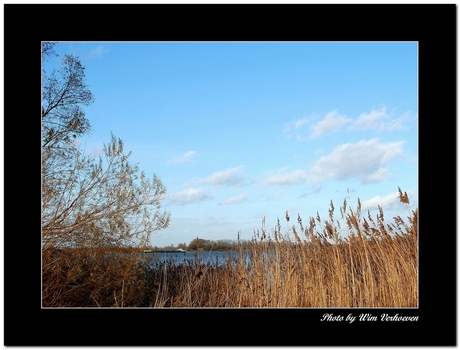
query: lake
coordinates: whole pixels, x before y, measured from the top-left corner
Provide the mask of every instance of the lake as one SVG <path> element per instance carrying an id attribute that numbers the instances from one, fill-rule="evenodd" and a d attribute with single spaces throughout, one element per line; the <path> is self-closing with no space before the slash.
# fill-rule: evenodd
<path id="1" fill-rule="evenodd" d="M 153 263 L 160 262 L 164 262 L 173 261 L 177 265 L 185 261 L 187 262 L 191 262 L 195 261 L 204 264 L 210 263 L 214 265 L 217 263 L 217 265 L 221 265 L 231 257 L 232 259 L 236 260 L 238 255 L 238 251 L 213 251 L 209 252 L 207 251 L 205 252 L 159 252 L 145 253 L 146 259 L 151 259 Z M 249 259 L 246 254 L 246 261 L 250 260 Z"/>

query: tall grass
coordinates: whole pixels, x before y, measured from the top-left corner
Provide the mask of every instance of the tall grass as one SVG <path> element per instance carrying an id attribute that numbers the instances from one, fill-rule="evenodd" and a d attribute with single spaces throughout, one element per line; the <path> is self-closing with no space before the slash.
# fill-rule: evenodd
<path id="1" fill-rule="evenodd" d="M 345 199 L 340 208 L 340 217 L 336 219 L 334 205 L 331 200 L 328 216 L 325 220 L 318 215 L 309 218 L 308 224 L 304 224 L 299 215 L 294 225 L 287 211 L 285 217 L 287 229 L 283 230 L 279 220 L 277 226 L 268 233 L 263 222 L 261 230 L 255 231 L 247 251 L 240 244 L 237 258 L 228 257 L 224 264 L 190 261 L 177 265 L 170 261 L 147 266 L 132 257 L 119 258 L 99 266 L 100 261 L 91 265 L 93 275 L 79 271 L 83 266 L 69 266 L 63 281 L 51 278 L 44 285 L 44 303 L 55 306 L 158 307 L 248 307 L 252 308 L 267 307 L 345 308 L 352 307 L 418 307 L 418 246 L 417 211 L 408 211 L 410 215 L 404 220 L 398 215 L 388 224 L 381 207 L 374 219 L 369 213 L 363 216 L 359 198 L 356 208 L 349 207 Z M 407 194 L 399 189 L 399 200 L 410 208 Z M 98 269 L 106 271 L 104 278 L 94 271 Z M 61 292 L 53 301 L 53 288 Z M 89 277 L 99 275 L 97 283 Z"/>

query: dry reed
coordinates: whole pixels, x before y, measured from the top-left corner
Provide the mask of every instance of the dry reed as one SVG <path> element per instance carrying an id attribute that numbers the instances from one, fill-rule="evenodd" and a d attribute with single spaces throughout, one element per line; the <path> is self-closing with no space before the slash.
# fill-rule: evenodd
<path id="1" fill-rule="evenodd" d="M 360 199 L 356 207 L 352 209 L 345 200 L 340 208 L 340 219 L 334 218 L 335 208 L 331 200 L 328 218 L 324 220 L 318 214 L 304 226 L 301 217 L 297 216 L 297 225 L 292 225 L 283 234 L 280 221 L 269 234 L 263 222 L 262 229 L 255 231 L 247 251 L 239 244 L 237 258 L 228 257 L 224 263 L 204 263 L 198 259 L 177 264 L 172 262 L 146 262 L 135 254 L 113 255 L 107 260 L 107 253 L 90 256 L 89 251 L 67 253 L 43 252 L 43 306 L 141 307 L 175 307 L 280 308 L 301 307 L 305 308 L 392 307 L 418 307 L 418 210 L 412 211 L 406 222 L 399 215 L 388 224 L 380 207 L 376 218 L 362 215 Z M 407 194 L 399 189 L 399 198 L 402 203 L 409 205 Z M 291 224 L 291 219 L 286 211 L 286 224 Z"/>

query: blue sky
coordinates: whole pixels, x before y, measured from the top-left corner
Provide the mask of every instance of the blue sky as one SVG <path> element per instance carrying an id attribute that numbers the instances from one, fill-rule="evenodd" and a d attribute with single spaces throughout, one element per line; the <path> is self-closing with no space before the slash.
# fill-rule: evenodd
<path id="1" fill-rule="evenodd" d="M 397 198 L 398 187 L 407 192 L 413 209 L 417 206 L 418 180 L 418 63 L 417 42 L 62 42 L 55 47 L 58 55 L 75 54 L 86 68 L 87 83 L 96 101 L 85 109 L 93 130 L 80 141 L 90 154 L 97 154 L 110 139 L 112 133 L 124 141 L 125 150 L 132 152 L 131 161 L 148 175 L 157 174 L 168 190 L 162 206 L 172 214 L 170 226 L 152 235 L 151 245 L 162 246 L 188 242 L 197 237 L 214 240 L 241 238 L 250 240 L 255 230 L 261 228 L 263 217 L 269 233 L 278 220 L 285 226 L 284 214 L 288 211 L 293 225 L 299 213 L 305 224 L 318 213 L 326 220 L 331 199 L 336 207 L 336 218 L 340 217 L 339 207 L 347 196 L 354 207 L 359 196 L 363 211 L 371 210 L 373 217 L 379 204 L 387 217 L 410 214 Z"/>

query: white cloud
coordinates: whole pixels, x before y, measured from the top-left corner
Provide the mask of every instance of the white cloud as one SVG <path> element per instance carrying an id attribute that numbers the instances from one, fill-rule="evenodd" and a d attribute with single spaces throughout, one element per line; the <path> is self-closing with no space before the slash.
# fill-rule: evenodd
<path id="1" fill-rule="evenodd" d="M 308 179 L 314 182 L 321 182 L 327 179 L 331 179 L 342 180 L 350 178 L 360 178 L 363 183 L 370 182 L 381 181 L 389 175 L 388 171 L 383 166 L 388 162 L 401 155 L 404 141 L 385 143 L 381 143 L 376 139 L 372 139 L 368 141 L 363 140 L 356 143 L 347 143 L 337 146 L 330 154 L 319 159 L 310 170 L 311 177 Z"/>
<path id="2" fill-rule="evenodd" d="M 166 197 L 170 202 L 180 204 L 188 204 L 194 202 L 198 202 L 206 200 L 212 198 L 208 195 L 206 195 L 202 193 L 202 189 L 200 188 L 187 188 L 180 192 L 176 192 L 168 195 Z"/>
<path id="3" fill-rule="evenodd" d="M 296 170 L 296 171 L 289 173 L 279 174 L 275 174 L 270 176 L 266 178 L 265 183 L 265 184 L 272 185 L 292 185 L 302 183 L 306 181 L 307 179 L 308 173 L 304 170 Z"/>
<path id="4" fill-rule="evenodd" d="M 224 171 L 216 172 L 209 177 L 200 182 L 206 184 L 218 185 L 237 186 L 241 185 L 245 178 L 241 171 L 241 166 L 231 168 Z"/>
<path id="5" fill-rule="evenodd" d="M 384 196 L 376 196 L 370 199 L 363 202 L 362 203 L 361 208 L 362 206 L 362 211 L 369 211 L 378 209 L 378 206 L 388 209 L 393 207 L 399 206 L 399 201 L 398 192 L 394 192 Z"/>
<path id="6" fill-rule="evenodd" d="M 172 163 L 174 164 L 188 162 L 192 160 L 192 159 L 196 154 L 196 152 L 194 151 L 188 151 L 188 152 L 181 156 L 175 158 L 168 161 L 168 163 Z"/>
<path id="7" fill-rule="evenodd" d="M 384 168 L 381 167 L 376 171 L 368 176 L 367 176 L 363 182 L 368 183 L 377 183 L 382 181 L 387 178 L 388 178 L 389 174 L 388 170 Z"/>
<path id="8" fill-rule="evenodd" d="M 386 107 L 383 107 L 379 109 L 374 109 L 369 113 L 362 113 L 355 122 L 354 121 L 350 127 L 350 130 L 366 130 L 371 129 L 379 131 L 391 131 L 405 128 L 404 127 L 401 121 L 407 118 L 406 114 L 402 118 L 398 119 L 391 120 L 391 117 L 387 113 Z"/>
<path id="9" fill-rule="evenodd" d="M 399 198 L 399 194 L 396 190 L 396 192 L 391 193 L 384 196 L 376 196 L 368 200 L 362 202 L 362 211 L 368 211 L 377 210 L 379 205 L 383 210 L 397 210 L 404 209 L 405 205 L 401 203 Z M 410 190 L 406 191 L 411 202 L 413 201 L 416 194 L 416 190 Z"/>
<path id="10" fill-rule="evenodd" d="M 337 131 L 343 125 L 352 121 L 344 115 L 340 114 L 337 109 L 335 109 L 325 115 L 323 119 L 319 121 L 314 125 L 308 128 L 312 131 L 310 137 L 311 138 L 315 138 L 325 134 Z M 286 124 L 284 129 L 283 134 L 289 137 L 295 136 L 297 140 L 302 141 L 307 139 L 307 132 L 303 126 L 312 123 L 321 117 L 317 114 L 312 114 L 311 116 L 296 120 Z"/>
<path id="11" fill-rule="evenodd" d="M 319 121 L 315 126 L 311 135 L 312 138 L 315 138 L 325 134 L 337 131 L 343 124 L 345 124 L 351 120 L 344 115 L 339 114 L 337 109 L 327 113 L 323 120 Z"/>
<path id="12" fill-rule="evenodd" d="M 234 204 L 242 202 L 246 200 L 247 198 L 247 193 L 243 193 L 243 194 L 229 198 L 222 202 L 223 205 Z"/>

